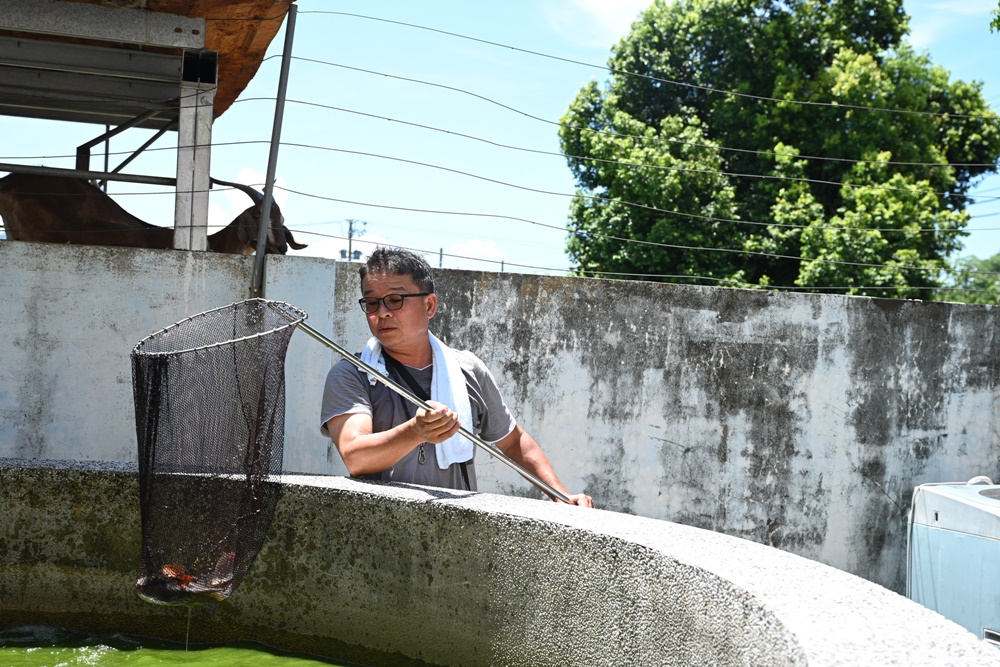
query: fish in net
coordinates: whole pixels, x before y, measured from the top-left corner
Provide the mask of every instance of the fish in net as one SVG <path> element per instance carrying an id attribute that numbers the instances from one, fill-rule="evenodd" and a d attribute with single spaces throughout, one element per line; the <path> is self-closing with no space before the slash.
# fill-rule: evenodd
<path id="1" fill-rule="evenodd" d="M 141 525 L 141 552 L 137 589 L 141 599 L 158 604 L 191 605 L 225 600 L 241 584 L 262 546 L 280 496 L 284 433 L 285 387 L 285 351 L 296 326 L 306 318 L 306 313 L 288 304 L 260 299 L 252 299 L 192 316 L 140 340 L 131 355 L 138 449 Z"/>

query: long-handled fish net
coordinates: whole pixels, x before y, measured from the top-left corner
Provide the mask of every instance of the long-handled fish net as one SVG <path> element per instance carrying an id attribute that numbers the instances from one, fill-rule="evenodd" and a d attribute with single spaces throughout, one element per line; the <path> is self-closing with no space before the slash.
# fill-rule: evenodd
<path id="1" fill-rule="evenodd" d="M 153 603 L 187 605 L 224 600 L 243 581 L 263 543 L 279 498 L 283 448 L 285 395 L 284 358 L 292 333 L 299 328 L 419 407 L 431 409 L 426 402 L 307 325 L 305 312 L 285 303 L 254 298 L 192 316 L 145 338 L 131 352 L 138 446 L 142 546 L 137 586 L 140 597 Z M 462 427 L 458 432 L 556 499 L 569 502 L 568 497 L 533 475 L 496 448 Z"/>
<path id="2" fill-rule="evenodd" d="M 189 605 L 222 600 L 230 595 L 245 577 L 263 543 L 279 498 L 284 442 L 285 381 L 284 364 L 286 349 L 296 324 L 306 318 L 305 313 L 287 304 L 256 299 L 234 304 L 185 319 L 142 340 L 131 353 L 138 446 L 142 545 L 137 586 L 140 597 L 154 603 Z"/>

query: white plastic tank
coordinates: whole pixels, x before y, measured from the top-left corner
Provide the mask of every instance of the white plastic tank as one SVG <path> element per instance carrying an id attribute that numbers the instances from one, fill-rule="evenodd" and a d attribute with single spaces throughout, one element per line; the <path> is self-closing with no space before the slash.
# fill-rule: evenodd
<path id="1" fill-rule="evenodd" d="M 995 485 L 987 477 L 977 477 L 965 483 L 926 484 L 915 487 L 908 525 L 907 556 L 907 597 L 935 611 L 966 628 L 988 642 L 1000 646 L 1000 485 Z"/>

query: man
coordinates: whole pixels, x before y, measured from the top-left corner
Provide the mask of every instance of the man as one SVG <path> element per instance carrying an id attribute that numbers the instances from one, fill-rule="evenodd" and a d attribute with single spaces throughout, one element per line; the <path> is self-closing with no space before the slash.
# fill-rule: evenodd
<path id="1" fill-rule="evenodd" d="M 407 386 L 433 408 L 430 412 L 416 406 L 343 359 L 330 370 L 325 385 L 321 420 L 323 433 L 332 438 L 351 476 L 475 491 L 474 445 L 458 433 L 460 424 L 497 448 L 553 488 L 568 496 L 573 504 L 593 508 L 593 499 L 583 494 L 571 494 L 564 488 L 537 442 L 517 424 L 504 402 L 491 373 L 473 353 L 450 349 L 430 333 L 427 325 L 439 307 L 429 264 L 418 255 L 396 248 L 378 248 L 361 268 L 362 305 L 372 336 L 360 358 L 382 370 L 398 383 Z"/>

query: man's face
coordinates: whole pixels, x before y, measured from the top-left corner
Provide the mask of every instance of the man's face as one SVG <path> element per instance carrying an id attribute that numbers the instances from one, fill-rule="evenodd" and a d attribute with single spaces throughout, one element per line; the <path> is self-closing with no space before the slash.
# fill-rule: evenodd
<path id="1" fill-rule="evenodd" d="M 410 346 L 428 345 L 427 332 L 429 319 L 436 313 L 437 303 L 437 295 L 431 294 L 426 296 L 405 298 L 402 307 L 397 310 L 389 310 L 381 302 L 377 312 L 365 315 L 371 332 L 387 350 L 403 350 Z M 380 298 L 390 294 L 411 294 L 423 292 L 409 275 L 368 274 L 362 282 L 362 296 Z"/>

